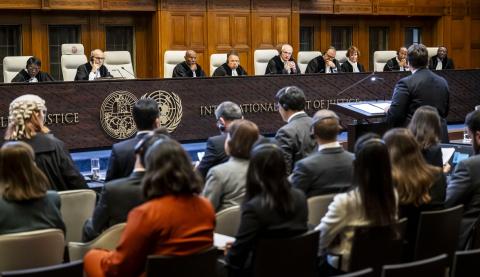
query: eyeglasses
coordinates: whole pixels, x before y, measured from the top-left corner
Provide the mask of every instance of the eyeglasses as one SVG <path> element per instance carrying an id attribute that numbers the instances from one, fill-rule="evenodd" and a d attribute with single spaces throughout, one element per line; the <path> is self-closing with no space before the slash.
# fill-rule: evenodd
<path id="1" fill-rule="evenodd" d="M 101 60 L 105 60 L 105 58 L 103 57 L 93 57 L 96 59 Z"/>
<path id="2" fill-rule="evenodd" d="M 292 52 L 282 51 L 282 53 L 290 55 L 292 54 Z"/>

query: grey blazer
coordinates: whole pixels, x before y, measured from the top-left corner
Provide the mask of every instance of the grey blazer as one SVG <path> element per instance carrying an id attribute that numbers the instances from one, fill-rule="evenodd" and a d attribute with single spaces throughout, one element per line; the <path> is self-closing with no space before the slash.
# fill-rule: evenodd
<path id="1" fill-rule="evenodd" d="M 351 183 L 353 176 L 353 163 L 354 155 L 351 153 L 346 151 L 341 147 L 337 147 L 333 148 L 327 148 L 313 154 L 297 162 L 293 172 L 291 180 L 293 186 L 301 190 L 306 194 L 307 198 L 312 196 L 344 192 L 351 187 Z"/>
<path id="2" fill-rule="evenodd" d="M 246 175 L 249 163 L 248 160 L 231 157 L 227 162 L 216 166 L 210 169 L 207 175 L 205 187 L 202 194 L 210 200 L 217 213 L 222 210 L 233 206 L 240 205 L 244 198 L 245 194 Z"/>

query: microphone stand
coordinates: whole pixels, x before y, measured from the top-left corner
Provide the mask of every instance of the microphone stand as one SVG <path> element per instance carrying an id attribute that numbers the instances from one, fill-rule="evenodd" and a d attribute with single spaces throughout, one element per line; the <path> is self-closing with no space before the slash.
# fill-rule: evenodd
<path id="1" fill-rule="evenodd" d="M 119 69 L 116 68 L 111 71 L 117 71 L 123 79 L 126 79 L 124 75 L 123 75 Z"/>
<path id="2" fill-rule="evenodd" d="M 122 69 L 132 76 L 134 78 L 136 78 L 134 74 L 129 71 L 124 67 L 122 65 L 121 69 Z"/>
<path id="3" fill-rule="evenodd" d="M 375 79 L 371 80 L 374 81 L 376 80 L 376 77 L 372 77 L 375 75 L 375 72 L 372 72 L 372 73 L 363 78 L 351 85 L 344 89 L 338 93 L 337 94 L 338 97 L 340 95 L 352 88 L 366 80 L 370 78 L 375 78 Z M 380 79 L 379 77 L 378 79 Z"/>

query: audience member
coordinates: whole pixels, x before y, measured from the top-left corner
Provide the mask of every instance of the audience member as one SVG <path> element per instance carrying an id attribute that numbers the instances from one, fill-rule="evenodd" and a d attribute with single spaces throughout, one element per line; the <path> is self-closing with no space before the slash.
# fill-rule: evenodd
<path id="1" fill-rule="evenodd" d="M 280 128 L 276 134 L 275 139 L 284 152 L 287 169 L 287 174 L 291 172 L 295 163 L 310 154 L 315 149 L 315 142 L 311 136 L 310 131 L 312 120 L 304 111 L 306 98 L 303 91 L 299 88 L 295 86 L 289 86 L 283 88 L 278 91 L 275 97 L 275 101 L 279 112 L 282 118 L 287 124 Z"/>
<path id="2" fill-rule="evenodd" d="M 202 194 L 211 201 L 216 212 L 234 206 L 240 205 L 245 195 L 245 190 L 246 176 L 249 163 L 250 152 L 252 147 L 259 137 L 259 129 L 253 122 L 246 120 L 236 120 L 230 125 L 225 143 L 225 152 L 230 157 L 228 161 L 224 163 L 211 168 L 208 173 L 205 186 Z"/>
<path id="3" fill-rule="evenodd" d="M 429 105 L 437 109 L 441 118 L 445 119 L 448 114 L 449 106 L 449 88 L 446 80 L 431 71 L 427 68 L 428 56 L 428 52 L 425 46 L 421 44 L 414 44 L 408 48 L 408 59 L 411 68 L 412 74 L 398 81 L 395 87 L 390 108 L 387 113 L 387 122 L 393 127 L 403 127 L 407 126 L 417 108 L 425 105 Z"/>
<path id="4" fill-rule="evenodd" d="M 201 67 L 197 62 L 197 54 L 195 51 L 191 50 L 187 50 L 185 54 L 185 61 L 181 63 L 176 65 L 173 71 L 172 77 L 174 78 L 183 77 L 203 77 L 206 75 L 205 74 Z"/>
<path id="5" fill-rule="evenodd" d="M 408 126 L 409 129 L 415 137 L 417 141 L 420 145 L 423 156 L 429 164 L 439 167 L 443 167 L 443 161 L 441 148 L 439 144 L 441 133 L 441 120 L 437 110 L 430 106 L 420 106 L 415 112 Z"/>
<path id="6" fill-rule="evenodd" d="M 135 159 L 135 165 L 131 174 L 127 177 L 114 180 L 107 183 L 104 186 L 98 202 L 95 208 L 92 218 L 86 221 L 83 228 L 83 241 L 89 241 L 94 239 L 109 227 L 119 223 L 123 223 L 127 220 L 127 216 L 130 210 L 144 202 L 144 198 L 142 192 L 141 182 L 145 174 L 145 155 L 149 148 L 159 139 L 164 139 L 168 137 L 165 135 L 163 127 L 152 134 L 145 135 L 137 144 L 134 151 Z"/>
<path id="7" fill-rule="evenodd" d="M 360 52 L 356 46 L 351 46 L 347 51 L 346 55 L 347 59 L 341 66 L 341 71 L 344 72 L 364 72 L 365 70 L 363 65 L 357 62 L 360 55 Z"/>
<path id="8" fill-rule="evenodd" d="M 316 141 L 318 145 L 318 151 L 307 157 L 297 162 L 293 171 L 291 178 L 293 186 L 304 191 L 307 197 L 326 194 L 343 192 L 350 188 L 353 174 L 353 154 L 345 151 L 337 140 L 337 136 L 341 128 L 338 116 L 333 111 L 327 110 L 320 110 L 314 115 L 311 129 Z"/>
<path id="9" fill-rule="evenodd" d="M 408 51 L 406 47 L 402 46 L 397 51 L 397 55 L 391 59 L 387 61 L 387 62 L 384 67 L 383 71 L 406 71 L 410 70 L 409 65 L 410 60 L 407 60 L 407 53 Z M 427 58 L 428 60 L 428 55 Z"/>
<path id="10" fill-rule="evenodd" d="M 138 100 L 133 107 L 132 111 L 133 119 L 137 128 L 137 133 L 135 137 L 118 143 L 113 144 L 109 160 L 105 181 L 108 181 L 129 176 L 134 168 L 135 159 L 134 148 L 137 143 L 142 140 L 142 138 L 156 128 L 160 127 L 159 108 L 157 102 L 153 99 L 148 98 Z M 163 133 L 167 134 L 166 129 Z"/>
<path id="11" fill-rule="evenodd" d="M 320 250 L 333 254 L 323 265 L 327 269 L 332 267 L 342 271 L 348 271 L 353 236 L 355 227 L 371 225 L 386 225 L 395 223 L 397 218 L 397 199 L 392 180 L 391 165 L 388 150 L 384 142 L 375 135 L 367 134 L 358 139 L 355 148 L 354 173 L 353 182 L 354 188 L 349 192 L 337 194 L 328 208 L 327 214 L 321 219 L 321 223 L 315 228 L 320 231 Z M 338 256 L 341 256 L 341 268 L 338 268 Z"/>
<path id="12" fill-rule="evenodd" d="M 296 61 L 292 58 L 293 51 L 293 47 L 288 44 L 283 44 L 281 50 L 281 51 L 278 55 L 274 57 L 268 62 L 266 70 L 265 75 L 272 74 L 300 74 L 301 72 Z"/>
<path id="13" fill-rule="evenodd" d="M 472 146 L 474 155 L 467 159 L 460 161 L 452 174 L 447 187 L 446 198 L 446 204 L 449 208 L 460 204 L 464 204 L 464 212 L 461 229 L 461 234 L 459 242 L 460 249 L 464 249 L 473 224 L 479 218 L 480 214 L 480 142 L 480 111 L 473 111 L 467 115 L 465 123 L 469 134 L 472 139 Z"/>
<path id="14" fill-rule="evenodd" d="M 236 51 L 232 51 L 227 54 L 227 59 L 226 63 L 223 64 L 214 71 L 213 76 L 243 76 L 248 75 L 246 71 L 244 69 L 240 64 L 239 56 L 237 52 Z"/>
<path id="15" fill-rule="evenodd" d="M 145 156 L 146 172 L 142 182 L 144 196 L 148 201 L 129 212 L 126 227 L 115 251 L 110 251 L 95 249 L 88 252 L 84 259 L 84 270 L 88 276 L 139 276 L 144 273 L 147 255 L 180 256 L 193 254 L 209 248 L 213 243 L 213 232 L 215 224 L 215 213 L 209 201 L 196 195 L 201 191 L 201 178 L 194 172 L 188 155 L 179 143 L 171 139 L 161 139 L 152 144 Z"/>
<path id="16" fill-rule="evenodd" d="M 406 261 L 411 261 L 413 257 L 419 218 L 421 212 L 427 210 L 442 209 L 444 205 L 446 190 L 446 180 L 441 168 L 427 164 L 422 155 L 420 150 L 420 146 L 413 135 L 408 129 L 400 128 L 395 128 L 387 132 L 384 136 L 385 142 L 389 150 L 392 167 L 392 174 L 393 182 L 398 192 L 399 206 L 399 218 L 407 217 L 406 239 L 408 243 L 404 249 L 404 257 Z"/>
<path id="17" fill-rule="evenodd" d="M 90 58 L 89 62 L 79 66 L 75 77 L 75 81 L 82 80 L 88 80 L 90 81 L 98 79 L 98 78 L 113 77 L 108 70 L 104 64 L 105 56 L 103 51 L 99 49 L 94 49 L 96 50 L 91 51 Z"/>
<path id="18" fill-rule="evenodd" d="M 75 166 L 68 151 L 65 148 L 63 142 L 53 136 L 44 124 L 46 117 L 47 108 L 43 99 L 35 95 L 28 94 L 16 98 L 10 103 L 9 112 L 9 124 L 5 133 L 5 140 L 22 140 L 29 144 L 33 149 L 35 153 L 35 163 L 43 172 L 47 177 L 52 188 L 56 190 L 83 189 L 88 188 L 83 177 Z"/>
<path id="19" fill-rule="evenodd" d="M 41 60 L 35 57 L 31 57 L 27 60 L 26 65 L 26 69 L 21 70 L 12 80 L 11 82 L 13 83 L 18 82 L 26 82 L 30 83 L 41 82 L 54 81 L 53 77 L 49 74 L 45 72 L 40 71 L 41 67 Z"/>
<path id="20" fill-rule="evenodd" d="M 339 62 L 335 59 L 336 55 L 336 49 L 332 46 L 330 46 L 325 52 L 324 56 L 319 55 L 319 56 L 311 60 L 308 64 L 305 72 L 306 74 L 311 73 L 336 73 L 340 70 L 340 66 Z"/>
<path id="21" fill-rule="evenodd" d="M 239 119 L 243 119 L 242 109 L 235 103 L 229 101 L 225 101 L 218 105 L 215 111 L 215 115 L 217 122 L 217 127 L 221 134 L 216 136 L 211 137 L 207 139 L 205 153 L 203 157 L 197 167 L 197 169 L 201 175 L 205 178 L 210 168 L 227 161 L 228 157 L 224 149 L 225 141 L 227 136 L 226 133 L 227 129 L 233 121 Z"/>
<path id="22" fill-rule="evenodd" d="M 33 149 L 26 143 L 19 141 L 17 142 L 6 142 L 0 149 L 0 217 L 0 235 L 6 234 L 53 228 L 61 229 L 65 233 L 65 226 L 60 211 L 60 198 L 56 191 L 46 191 L 50 186 L 48 179 L 35 165 Z"/>
<path id="23" fill-rule="evenodd" d="M 429 69 L 434 70 L 455 69 L 454 65 L 453 60 L 447 57 L 447 48 L 443 46 L 440 46 L 437 51 L 437 55 L 432 56 L 429 61 Z"/>
<path id="24" fill-rule="evenodd" d="M 226 261 L 232 276 L 252 276 L 251 256 L 255 249 L 255 245 L 258 239 L 276 237 L 289 237 L 299 235 L 307 231 L 308 210 L 305 196 L 301 191 L 291 187 L 287 179 L 285 161 L 281 150 L 276 144 L 262 144 L 255 147 L 252 151 L 250 163 L 247 174 L 246 193 L 246 199 L 242 205 L 240 226 L 234 244 L 227 251 Z"/>

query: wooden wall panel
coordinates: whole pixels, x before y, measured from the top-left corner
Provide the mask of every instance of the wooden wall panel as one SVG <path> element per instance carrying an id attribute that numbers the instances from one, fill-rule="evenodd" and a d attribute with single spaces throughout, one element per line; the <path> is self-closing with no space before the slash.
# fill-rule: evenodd
<path id="1" fill-rule="evenodd" d="M 300 0 L 300 13 L 303 14 L 333 14 L 334 10 L 334 0 Z"/>
<path id="2" fill-rule="evenodd" d="M 42 0 L 2 0 L 4 1 L 0 1 L 0 9 L 13 9 L 11 8 L 18 9 L 38 9 L 42 7 Z"/>
<path id="3" fill-rule="evenodd" d="M 103 7 L 101 8 L 108 10 L 115 10 L 126 11 L 130 10 L 141 11 L 155 11 L 157 7 L 157 1 L 155 0 L 103 0 Z"/>
<path id="4" fill-rule="evenodd" d="M 43 3 L 44 3 L 43 8 L 56 9 L 79 10 L 98 10 L 102 8 L 102 4 L 101 0 L 44 0 Z"/>
<path id="5" fill-rule="evenodd" d="M 334 13 L 349 14 L 372 14 L 372 0 L 336 0 L 334 6 Z"/>

